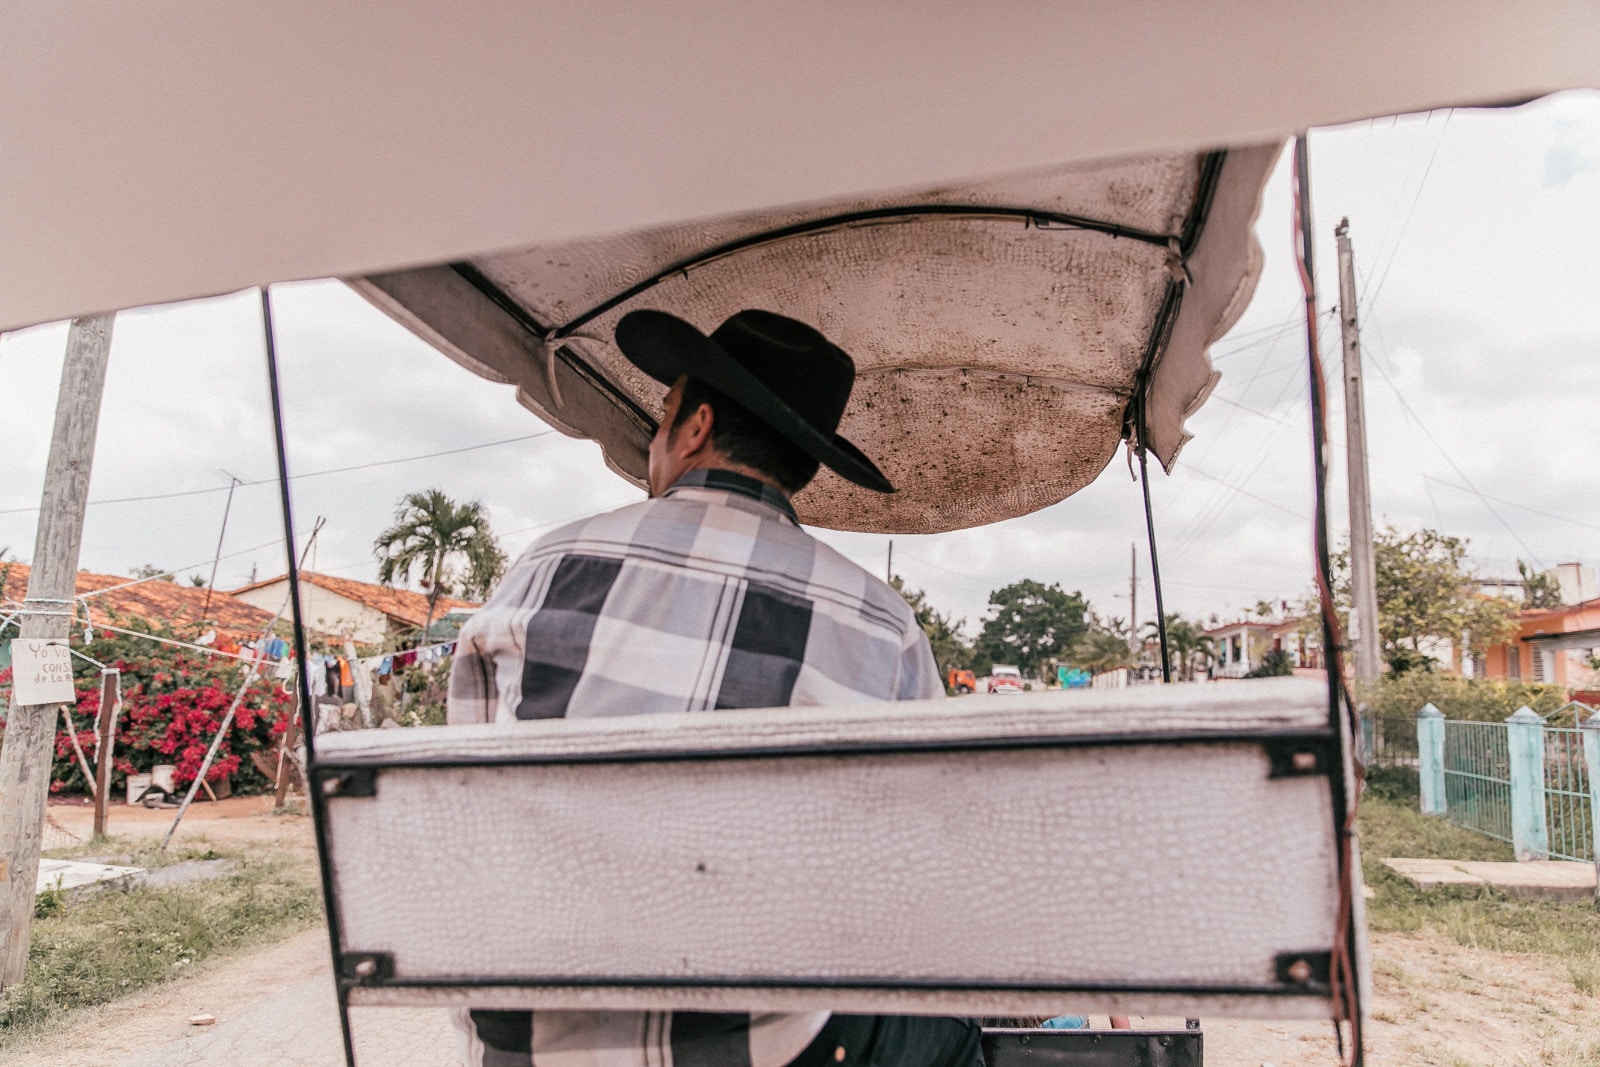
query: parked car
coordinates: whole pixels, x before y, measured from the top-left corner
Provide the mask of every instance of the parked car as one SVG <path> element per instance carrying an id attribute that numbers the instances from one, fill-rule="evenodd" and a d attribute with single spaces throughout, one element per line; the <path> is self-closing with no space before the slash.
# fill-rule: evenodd
<path id="1" fill-rule="evenodd" d="M 948 672 L 947 679 L 947 689 L 956 694 L 968 694 L 976 691 L 977 685 L 975 674 L 971 670 L 953 669 Z"/>
<path id="2" fill-rule="evenodd" d="M 987 692 L 992 693 L 1022 693 L 1026 688 L 1019 670 L 1016 666 L 994 665 L 987 681 Z"/>

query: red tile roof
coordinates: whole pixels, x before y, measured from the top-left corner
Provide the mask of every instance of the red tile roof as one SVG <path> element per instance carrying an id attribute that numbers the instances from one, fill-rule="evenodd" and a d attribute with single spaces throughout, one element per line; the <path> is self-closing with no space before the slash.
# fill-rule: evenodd
<path id="1" fill-rule="evenodd" d="M 76 577 L 76 592 L 80 594 L 122 586 L 127 586 L 87 600 L 93 622 L 104 625 L 112 622 L 108 610 L 121 615 L 168 623 L 181 633 L 186 629 L 198 632 L 198 623 L 206 619 L 221 633 L 237 637 L 258 637 L 272 618 L 271 613 L 238 600 L 219 590 L 212 592 L 207 606 L 207 590 L 158 578 L 127 585 L 135 579 L 80 571 Z M 6 600 L 20 601 L 24 598 L 31 569 L 26 563 L 0 564 L 3 579 L 0 588 Z"/>
<path id="2" fill-rule="evenodd" d="M 423 593 L 302 570 L 300 579 L 374 609 L 405 625 L 420 628 L 426 623 L 428 614 L 428 598 Z M 482 605 L 452 597 L 440 596 L 435 609 L 435 621 L 455 608 L 476 609 Z M 230 591 L 240 593 L 285 581 L 285 574 Z"/>

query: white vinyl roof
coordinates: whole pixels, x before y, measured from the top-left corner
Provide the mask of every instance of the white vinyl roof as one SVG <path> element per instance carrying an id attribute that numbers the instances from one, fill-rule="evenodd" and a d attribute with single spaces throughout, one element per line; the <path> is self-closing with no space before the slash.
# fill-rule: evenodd
<path id="1" fill-rule="evenodd" d="M 752 0 L 480 0 L 396 0 L 376 6 L 290 0 L 259 4 L 166 0 L 138 3 L 0 3 L 0 329 L 297 278 L 348 276 L 727 216 L 1082 162 L 1278 141 L 1302 128 L 1450 105 L 1497 104 L 1600 83 L 1600 6 L 1587 0 L 1465 1 L 1443 6 L 1423 0 L 1294 1 L 1264 6 L 1255 0 L 918 3 Z"/>
<path id="2" fill-rule="evenodd" d="M 600 439 L 616 469 L 635 478 L 656 397 L 609 349 L 608 328 L 623 304 L 598 311 L 559 346 L 539 340 L 665 268 L 688 260 L 690 269 L 629 296 L 625 306 L 670 307 L 707 329 L 735 308 L 760 304 L 816 321 L 858 357 L 863 384 L 844 428 L 904 489 L 883 502 L 827 479 L 799 501 L 809 520 L 851 529 L 935 530 L 1018 514 L 1070 494 L 1102 468 L 1142 399 L 1152 450 L 1169 464 L 1183 443 L 1183 418 L 1210 387 L 1204 348 L 1235 316 L 1253 278 L 1248 226 L 1275 144 L 1303 128 L 1448 105 L 1494 105 L 1600 82 L 1600 5 L 1570 0 L 1257 4 L 1253 0 L 931 3 L 570 0 L 398 0 L 376 7 L 295 0 L 260 5 L 168 0 L 134 5 L 68 1 L 0 5 L 0 329 L 297 278 L 343 276 L 476 370 L 517 383 L 525 401 L 568 430 Z M 815 228 L 779 241 L 753 239 L 787 223 Z M 746 239 L 751 247 L 701 263 L 719 244 Z M 890 211 L 879 218 L 827 223 L 853 211 Z"/>

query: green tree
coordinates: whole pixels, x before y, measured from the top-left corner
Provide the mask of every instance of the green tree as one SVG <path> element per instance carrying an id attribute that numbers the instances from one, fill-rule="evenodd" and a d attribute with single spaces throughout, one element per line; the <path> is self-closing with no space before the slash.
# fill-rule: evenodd
<path id="1" fill-rule="evenodd" d="M 1065 658 L 1070 665 L 1082 668 L 1096 674 L 1132 666 L 1133 660 L 1128 643 L 1118 631 L 1122 628 L 1098 624 L 1099 620 L 1091 617 L 1091 627 L 1076 638 L 1068 648 Z"/>
<path id="2" fill-rule="evenodd" d="M 1508 639 L 1516 631 L 1512 617 L 1518 607 L 1510 601 L 1480 595 L 1477 580 L 1465 565 L 1466 540 L 1425 528 L 1405 534 L 1390 524 L 1374 537 L 1375 581 L 1383 657 L 1395 674 L 1418 669 L 1431 670 L 1435 660 L 1422 648 L 1425 641 L 1444 640 L 1479 651 Z M 1343 617 L 1348 620 L 1351 601 L 1348 542 L 1333 558 L 1335 604 Z"/>
<path id="3" fill-rule="evenodd" d="M 1170 664 L 1180 680 L 1193 680 L 1196 670 L 1208 666 L 1215 657 L 1215 643 L 1212 637 L 1204 633 L 1200 625 L 1183 618 L 1178 613 L 1166 614 L 1167 647 Z M 1157 642 L 1158 650 L 1160 637 L 1158 624 L 1153 620 L 1146 624 L 1146 637 Z"/>
<path id="4" fill-rule="evenodd" d="M 394 523 L 374 540 L 374 552 L 379 561 L 378 579 L 387 586 L 409 581 L 414 568 L 419 571 L 419 582 L 428 595 L 428 615 L 424 635 L 431 628 L 439 597 L 451 595 L 459 583 L 463 591 L 485 596 L 503 570 L 505 557 L 496 544 L 482 505 L 476 501 L 458 504 L 436 488 L 403 496 L 397 508 Z M 458 579 L 457 568 L 464 568 Z"/>
<path id="5" fill-rule="evenodd" d="M 1562 607 L 1562 600 L 1559 582 L 1552 573 L 1536 571 L 1519 558 L 1517 565 L 1524 592 L 1524 607 L 1544 609 Z"/>
<path id="6" fill-rule="evenodd" d="M 947 678 L 950 670 L 971 668 L 973 652 L 971 643 L 962 636 L 961 631 L 965 625 L 965 619 L 955 620 L 933 607 L 922 590 L 913 590 L 906 585 L 902 577 L 896 575 L 891 578 L 891 584 L 913 609 L 917 621 L 928 638 L 942 680 Z"/>
<path id="7" fill-rule="evenodd" d="M 508 562 L 506 554 L 502 551 L 493 535 L 486 528 L 479 536 L 475 537 L 466 554 L 467 567 L 458 584 L 458 592 L 464 598 L 480 602 L 488 599 L 504 573 Z"/>
<path id="8" fill-rule="evenodd" d="M 1077 637 L 1087 631 L 1088 604 L 1079 592 L 1067 593 L 1057 584 L 1045 585 L 1032 579 L 1025 579 L 990 593 L 989 604 L 993 614 L 986 620 L 974 646 L 975 668 L 987 669 L 995 663 L 1016 664 L 1025 676 L 1039 678 L 1049 660 L 1062 658 Z"/>

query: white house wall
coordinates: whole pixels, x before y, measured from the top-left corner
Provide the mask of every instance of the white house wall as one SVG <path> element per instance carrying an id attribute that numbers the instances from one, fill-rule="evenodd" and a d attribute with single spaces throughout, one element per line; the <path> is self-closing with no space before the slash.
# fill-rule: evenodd
<path id="1" fill-rule="evenodd" d="M 310 628 L 333 636 L 347 629 L 358 643 L 376 644 L 384 640 L 389 631 L 388 618 L 384 613 L 354 600 L 309 583 L 301 583 L 301 606 L 305 624 Z M 281 581 L 233 594 L 238 599 L 268 611 L 275 611 L 285 603 L 286 582 Z"/>

